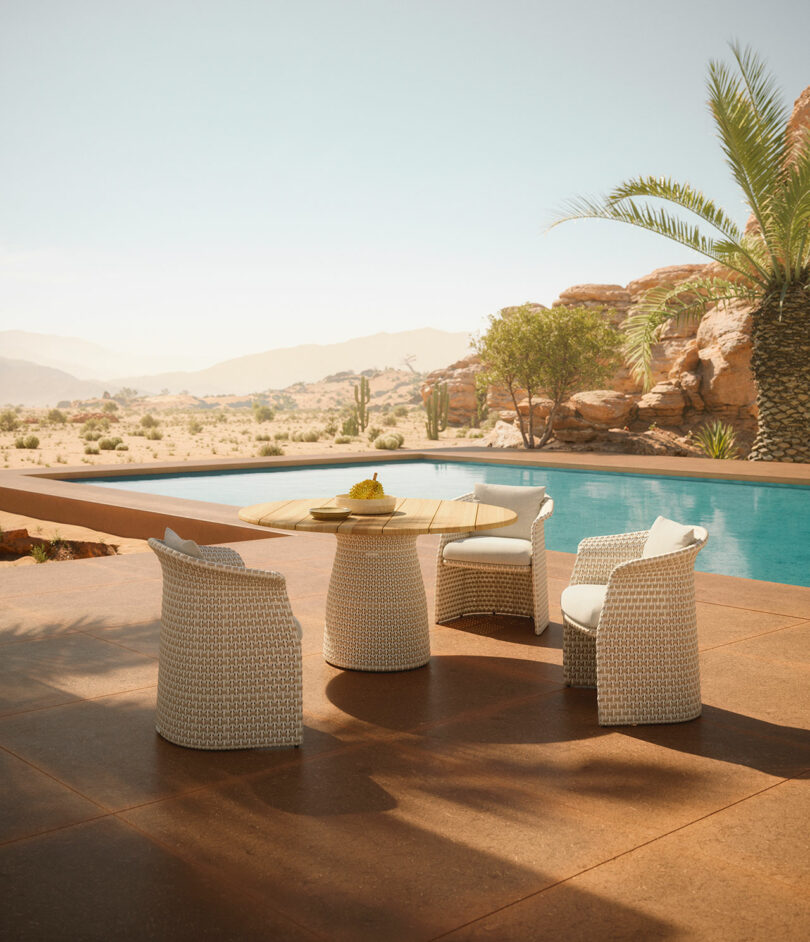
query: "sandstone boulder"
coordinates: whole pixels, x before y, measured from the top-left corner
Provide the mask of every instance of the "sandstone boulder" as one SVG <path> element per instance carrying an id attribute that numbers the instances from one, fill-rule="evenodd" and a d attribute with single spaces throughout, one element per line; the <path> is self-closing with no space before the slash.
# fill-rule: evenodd
<path id="1" fill-rule="evenodd" d="M 556 307 L 563 306 L 570 307 L 581 306 L 591 308 L 605 306 L 615 312 L 609 320 L 614 326 L 618 326 L 625 318 L 632 299 L 627 290 L 620 285 L 608 284 L 584 284 L 573 286 L 562 292 L 552 306 Z"/>
<path id="2" fill-rule="evenodd" d="M 479 444 L 487 447 L 500 448 L 519 448 L 523 446 L 523 441 L 517 426 L 500 421 L 498 421 L 494 427 L 487 435 L 480 439 Z"/>
<path id="3" fill-rule="evenodd" d="M 448 405 L 448 426 L 460 426 L 473 424 L 477 414 L 476 375 L 482 368 L 479 358 L 474 354 L 443 369 L 434 371 L 428 375 L 420 390 L 423 403 L 427 401 L 430 392 L 436 384 L 447 383 L 449 400 Z"/>
<path id="4" fill-rule="evenodd" d="M 665 426 L 678 426 L 681 422 L 686 402 L 682 390 L 673 383 L 663 382 L 657 384 L 637 402 L 637 417 L 639 421 L 646 423 L 654 423 Z"/>
<path id="5" fill-rule="evenodd" d="M 744 302 L 724 302 L 708 310 L 701 322 L 697 335 L 697 345 L 701 375 L 700 393 L 706 409 L 716 415 L 727 418 L 750 417 L 755 414 L 756 388 L 750 366 L 751 348 L 752 307 Z"/>
<path id="6" fill-rule="evenodd" d="M 570 404 L 581 419 L 593 425 L 608 428 L 622 428 L 632 420 L 635 412 L 635 397 L 612 390 L 596 390 L 587 392 L 578 393 L 571 398 Z"/>

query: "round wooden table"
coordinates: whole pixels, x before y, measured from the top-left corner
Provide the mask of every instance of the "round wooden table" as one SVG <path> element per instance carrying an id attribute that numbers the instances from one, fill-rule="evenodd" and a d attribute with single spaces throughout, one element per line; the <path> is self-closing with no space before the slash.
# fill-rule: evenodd
<path id="1" fill-rule="evenodd" d="M 326 662 L 341 668 L 376 672 L 409 670 L 425 665 L 430 659 L 429 624 L 425 592 L 415 542 L 419 535 L 486 530 L 508 525 L 518 519 L 513 510 L 470 501 L 400 498 L 393 513 L 384 515 L 352 515 L 344 521 L 316 521 L 308 512 L 314 506 L 335 506 L 335 501 L 316 498 L 253 505 L 239 510 L 239 519 L 261 526 L 298 531 L 336 533 L 337 549 L 327 596 L 323 651 Z"/>

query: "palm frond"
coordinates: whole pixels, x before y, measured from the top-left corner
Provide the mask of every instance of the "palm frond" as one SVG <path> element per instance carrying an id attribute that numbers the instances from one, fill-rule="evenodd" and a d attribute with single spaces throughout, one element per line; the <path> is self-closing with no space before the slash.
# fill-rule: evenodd
<path id="1" fill-rule="evenodd" d="M 628 199 L 619 204 L 605 200 L 599 201 L 586 198 L 577 198 L 567 201 L 562 208 L 562 215 L 553 221 L 550 228 L 572 219 L 593 218 L 605 219 L 626 223 L 662 235 L 714 260 L 719 261 L 714 252 L 714 243 L 712 239 L 702 235 L 696 225 L 689 225 L 663 209 L 655 209 Z"/>
<path id="2" fill-rule="evenodd" d="M 782 251 L 778 243 L 780 227 L 773 225 L 773 197 L 784 177 L 787 143 L 784 132 L 787 113 L 775 84 L 758 58 L 748 49 L 742 50 L 734 44 L 732 48 L 740 71 L 740 76 L 732 76 L 725 64 L 712 62 L 709 67 L 709 105 L 719 132 L 721 146 L 733 175 L 739 185 L 771 251 L 771 263 L 777 272 Z"/>
<path id="3" fill-rule="evenodd" d="M 679 206 L 696 215 L 711 225 L 731 241 L 738 241 L 742 236 L 742 232 L 723 210 L 688 183 L 680 183 L 669 178 L 647 176 L 633 178 L 621 184 L 607 195 L 606 202 L 614 204 L 629 198 L 643 197 L 658 198 Z"/>
<path id="4" fill-rule="evenodd" d="M 622 326 L 626 336 L 624 351 L 626 361 L 634 378 L 642 383 L 646 390 L 650 386 L 652 346 L 659 338 L 663 325 L 671 320 L 686 321 L 700 318 L 709 306 L 723 301 L 740 299 L 755 300 L 760 297 L 760 291 L 749 283 L 716 278 L 694 278 L 676 285 L 659 286 L 648 291 Z"/>

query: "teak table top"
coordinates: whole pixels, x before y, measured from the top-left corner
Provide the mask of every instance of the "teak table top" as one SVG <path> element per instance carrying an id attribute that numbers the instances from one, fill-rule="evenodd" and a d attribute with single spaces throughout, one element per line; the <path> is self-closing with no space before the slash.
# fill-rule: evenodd
<path id="1" fill-rule="evenodd" d="M 399 499 L 392 514 L 370 515 L 353 515 L 342 521 L 316 520 L 309 515 L 309 510 L 314 507 L 337 506 L 334 499 L 311 498 L 258 504 L 241 508 L 238 515 L 243 521 L 257 525 L 289 530 L 361 535 L 421 535 L 493 529 L 511 524 L 518 518 L 515 512 L 501 507 L 469 501 L 407 498 Z"/>

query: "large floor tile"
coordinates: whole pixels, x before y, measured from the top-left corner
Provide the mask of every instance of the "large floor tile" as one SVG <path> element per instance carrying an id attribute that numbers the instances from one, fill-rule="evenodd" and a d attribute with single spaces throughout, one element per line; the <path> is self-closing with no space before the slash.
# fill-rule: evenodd
<path id="1" fill-rule="evenodd" d="M 157 683 L 157 663 L 154 659 L 82 633 L 72 633 L 64 636 L 5 645 L 0 663 L 0 716 L 118 692 L 146 687 Z"/>
<path id="2" fill-rule="evenodd" d="M 204 869 L 178 857 L 120 822 L 109 818 L 55 832 L 0 848 L 0 868 L 4 889 L 2 921 L 4 936 L 17 942 L 42 942 L 46 940 L 80 940 L 84 942 L 196 942 L 203 939 L 219 942 L 247 942 L 271 939 L 296 941 L 313 939 L 313 935 L 272 909 L 261 892 L 248 893 L 214 865 Z"/>
<path id="3" fill-rule="evenodd" d="M 692 824 L 668 839 L 672 847 L 681 849 L 685 858 L 695 854 L 731 862 L 735 868 L 748 871 L 752 882 L 761 882 L 764 875 L 769 883 L 779 882 L 787 889 L 793 888 L 810 900 L 810 840 L 808 836 L 808 821 L 810 817 L 810 780 L 803 778 L 786 781 Z"/>
<path id="4" fill-rule="evenodd" d="M 590 942 L 595 939 L 626 940 L 718 940 L 722 942 L 768 942 L 772 940 L 806 940 L 810 931 L 810 901 L 806 895 L 793 892 L 768 879 L 763 871 L 756 880 L 727 860 L 683 853 L 683 847 L 664 838 L 469 924 L 445 936 L 454 942 L 495 939 L 540 942 L 549 939 L 563 939 L 567 942 Z"/>
<path id="5" fill-rule="evenodd" d="M 735 645 L 703 652 L 700 661 L 703 699 L 706 703 L 780 726 L 810 729 L 810 665 L 803 663 L 790 663 L 784 660 L 764 660 L 744 654 L 746 641 Z"/>
<path id="6" fill-rule="evenodd" d="M 318 734 L 308 737 L 305 748 L 225 751 L 190 750 L 168 743 L 154 731 L 155 687 L 147 690 L 120 694 L 0 719 L 0 744 L 50 775 L 109 810 L 116 810 L 243 775 L 275 768 L 288 762 L 300 762 L 317 749 L 330 747 L 329 737 Z"/>
<path id="7" fill-rule="evenodd" d="M 135 809 L 123 817 L 183 857 L 224 866 L 243 886 L 266 894 L 269 902 L 290 917 L 330 939 L 426 939 L 546 886 L 566 875 L 632 848 L 632 839 L 622 829 L 596 819 L 583 828 L 580 814 L 542 790 L 527 788 L 518 801 L 511 790 L 485 776 L 455 779 L 451 763 L 406 746 L 383 750 L 368 748 L 319 759 L 241 783 Z"/>
<path id="8" fill-rule="evenodd" d="M 801 620 L 791 616 L 761 612 L 754 612 L 732 607 L 698 602 L 697 607 L 699 646 L 703 650 L 734 643 L 762 635 L 770 637 L 772 633 L 787 627 L 802 624 Z"/>
<path id="9" fill-rule="evenodd" d="M 3 797 L 0 803 L 0 844 L 94 818 L 105 813 L 101 808 L 5 750 L 0 749 L 0 778 L 3 782 Z M 0 868 L 3 856 L 0 851 Z"/>

